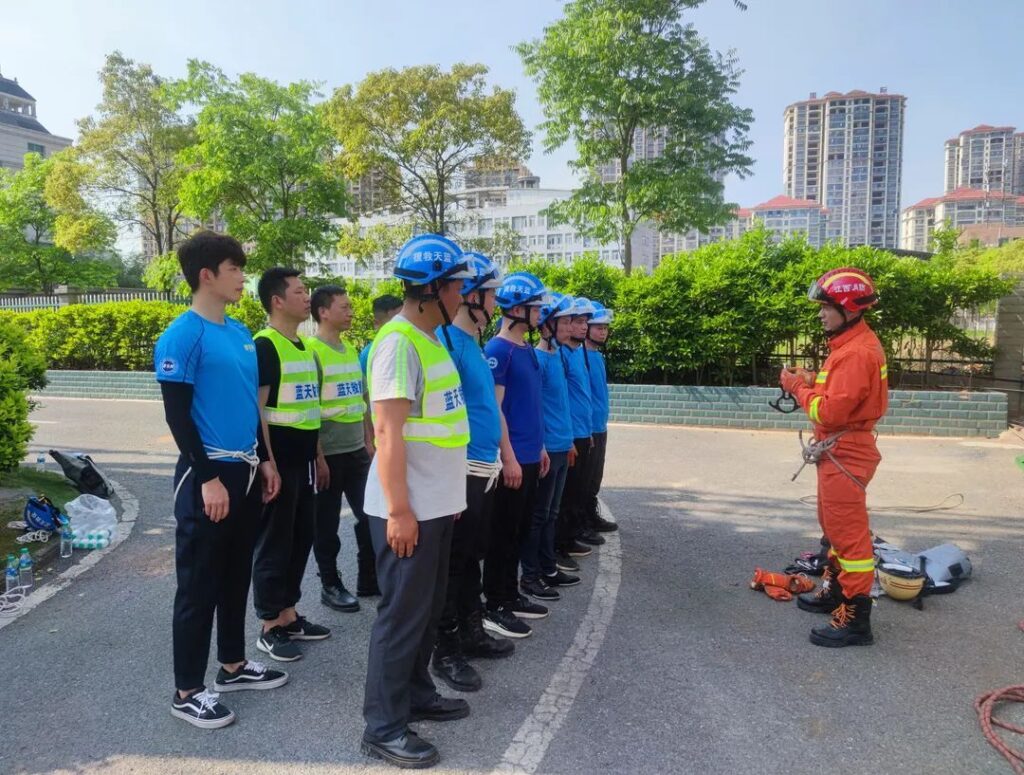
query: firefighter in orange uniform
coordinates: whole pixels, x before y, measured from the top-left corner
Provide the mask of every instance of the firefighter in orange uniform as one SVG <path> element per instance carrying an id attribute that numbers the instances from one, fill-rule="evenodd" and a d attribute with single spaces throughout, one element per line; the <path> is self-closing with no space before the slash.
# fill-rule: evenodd
<path id="1" fill-rule="evenodd" d="M 888 409 L 887 364 L 879 339 L 863 319 L 863 313 L 879 301 L 871 278 L 860 269 L 844 267 L 828 272 L 810 286 L 809 299 L 820 305 L 819 317 L 827 335 L 830 353 L 818 374 L 800 369 L 783 369 L 779 379 L 783 389 L 793 394 L 814 424 L 814 441 L 808 448 L 811 462 L 817 462 L 818 517 L 822 530 L 830 542 L 829 562 L 821 589 L 798 598 L 798 606 L 804 610 L 833 615 L 829 625 L 812 629 L 810 641 L 820 646 L 870 645 L 873 641 L 870 622 L 874 559 L 866 505 L 866 489 L 881 459 L 872 430 Z"/>

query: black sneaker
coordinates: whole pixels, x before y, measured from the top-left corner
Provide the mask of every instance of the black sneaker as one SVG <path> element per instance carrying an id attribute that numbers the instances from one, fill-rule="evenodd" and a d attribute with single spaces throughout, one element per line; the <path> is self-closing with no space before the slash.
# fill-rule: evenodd
<path id="1" fill-rule="evenodd" d="M 525 580 L 525 579 L 520 582 L 520 588 L 523 594 L 538 600 L 549 601 L 555 601 L 559 600 L 561 596 L 556 590 L 552 589 L 546 581 L 541 579 Z"/>
<path id="2" fill-rule="evenodd" d="M 590 555 L 593 551 L 590 547 L 580 543 L 577 541 L 573 541 L 568 547 L 565 553 L 570 557 L 585 557 Z"/>
<path id="3" fill-rule="evenodd" d="M 304 616 L 299 616 L 296 620 L 284 628 L 290 638 L 296 641 L 310 641 L 323 640 L 329 638 L 331 633 L 330 629 L 310 622 Z"/>
<path id="4" fill-rule="evenodd" d="M 587 529 L 580 532 L 576 537 L 577 542 L 591 546 L 599 546 L 605 544 L 605 539 L 596 532 L 589 529 Z"/>
<path id="5" fill-rule="evenodd" d="M 245 663 L 243 667 L 234 672 L 229 672 L 221 666 L 215 680 L 214 687 L 217 692 L 227 692 L 243 690 L 265 690 L 277 688 L 287 683 L 289 677 L 286 672 L 270 669 L 259 662 L 250 660 Z"/>
<path id="6" fill-rule="evenodd" d="M 267 654 L 276 661 L 289 662 L 298 660 L 302 657 L 302 653 L 298 646 L 294 643 L 285 628 L 281 626 L 275 626 L 270 630 L 262 633 L 256 642 L 257 649 Z"/>
<path id="7" fill-rule="evenodd" d="M 495 610 L 486 612 L 483 619 L 483 628 L 501 636 L 509 638 L 526 638 L 532 634 L 532 629 L 517 617 L 510 608 L 503 606 Z"/>
<path id="8" fill-rule="evenodd" d="M 519 595 L 517 600 L 508 606 L 514 615 L 521 619 L 541 619 L 545 618 L 549 615 L 549 611 L 545 606 L 531 602 L 524 595 Z"/>
<path id="9" fill-rule="evenodd" d="M 556 552 L 556 569 L 562 571 L 573 573 L 580 572 L 580 565 L 573 558 L 562 552 Z"/>
<path id="10" fill-rule="evenodd" d="M 171 714 L 197 727 L 207 729 L 214 729 L 224 727 L 233 723 L 236 719 L 235 714 L 218 701 L 219 695 L 204 688 L 183 700 L 175 690 L 172 702 Z"/>
<path id="11" fill-rule="evenodd" d="M 580 577 L 559 571 L 552 575 L 545 575 L 543 578 L 544 583 L 549 587 L 565 587 L 577 585 L 581 583 Z"/>
<path id="12" fill-rule="evenodd" d="M 619 525 L 615 522 L 610 521 L 599 515 L 592 520 L 592 529 L 599 533 L 610 532 L 614 532 L 619 529 Z"/>

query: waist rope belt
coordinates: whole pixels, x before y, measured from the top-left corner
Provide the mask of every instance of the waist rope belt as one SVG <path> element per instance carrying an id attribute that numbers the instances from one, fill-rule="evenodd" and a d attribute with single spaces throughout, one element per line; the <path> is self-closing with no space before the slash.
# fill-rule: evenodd
<path id="1" fill-rule="evenodd" d="M 832 452 L 839 440 L 847 432 L 844 430 L 830 435 L 826 438 L 805 443 L 803 437 L 803 430 L 799 430 L 799 436 L 803 463 L 790 480 L 795 481 L 803 470 L 809 464 L 818 465 L 823 456 L 828 458 L 837 468 L 860 488 L 866 491 L 866 486 L 844 466 L 838 460 Z"/>
<path id="2" fill-rule="evenodd" d="M 481 461 L 467 460 L 467 472 L 469 476 L 485 478 L 488 480 L 485 489 L 485 493 L 490 491 L 495 487 L 499 475 L 502 469 L 500 459 L 492 463 L 486 463 Z"/>
<path id="3" fill-rule="evenodd" d="M 248 464 L 250 468 L 248 484 L 246 490 L 246 495 L 248 495 L 258 470 L 259 460 L 255 443 L 250 451 L 234 451 L 204 446 L 208 459 L 212 460 L 238 460 Z M 174 497 L 175 502 L 182 486 L 194 469 L 190 465 L 186 470 L 174 491 Z"/>

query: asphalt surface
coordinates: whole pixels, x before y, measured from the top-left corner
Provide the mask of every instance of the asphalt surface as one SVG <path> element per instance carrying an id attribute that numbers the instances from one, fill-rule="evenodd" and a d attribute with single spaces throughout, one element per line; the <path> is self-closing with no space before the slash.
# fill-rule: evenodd
<path id="1" fill-rule="evenodd" d="M 951 540 L 970 552 L 976 577 L 953 595 L 928 598 L 923 611 L 882 599 L 874 611 L 876 646 L 832 651 L 808 644 L 808 628 L 825 620 L 746 588 L 755 566 L 779 570 L 818 539 L 814 512 L 797 501 L 814 491 L 813 470 L 791 484 L 798 448 L 794 434 L 614 425 L 603 497 L 620 525 L 621 555 L 583 559 L 583 584 L 569 590 L 511 660 L 482 664 L 484 691 L 468 696 L 473 714 L 461 722 L 418 726 L 442 751 L 441 772 L 485 773 L 507 768 L 509 745 L 540 699 L 555 690 L 563 716 L 534 754 L 536 773 L 784 773 L 1010 772 L 979 732 L 972 704 L 979 692 L 1024 682 L 1021 577 L 1020 470 L 1013 464 L 1024 443 L 1011 434 L 998 441 L 882 437 L 884 459 L 868 497 L 872 506 L 904 510 L 875 511 L 873 529 L 890 542 L 918 551 Z M 84 449 L 139 500 L 138 522 L 129 540 L 62 591 L 0 632 L 0 773 L 335 773 L 392 771 L 358 754 L 367 637 L 374 610 L 345 615 L 322 608 L 311 562 L 300 612 L 335 629 L 331 640 L 305 646 L 306 658 L 287 667 L 293 680 L 281 690 L 224 695 L 240 721 L 222 731 L 199 731 L 169 716 L 172 689 L 170 620 L 174 583 L 170 476 L 176 454 L 158 403 L 47 399 L 33 418 L 40 422 L 32 448 Z M 557 690 L 573 643 L 594 646 L 578 670 L 572 692 Z M 905 507 L 931 505 L 958 491 L 966 503 L 953 511 L 914 513 Z M 351 517 L 342 526 L 343 571 L 354 580 Z M 608 616 L 601 640 L 587 640 L 594 610 Z"/>

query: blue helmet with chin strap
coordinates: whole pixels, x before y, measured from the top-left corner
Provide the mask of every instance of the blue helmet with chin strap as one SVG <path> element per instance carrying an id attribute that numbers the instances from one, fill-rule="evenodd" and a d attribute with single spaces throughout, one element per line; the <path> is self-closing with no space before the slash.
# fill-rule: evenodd
<path id="1" fill-rule="evenodd" d="M 542 307 L 549 298 L 548 290 L 536 276 L 528 272 L 517 272 L 505 277 L 496 291 L 496 300 L 504 315 L 512 321 L 509 326 L 509 330 L 521 323 L 531 332 L 533 327 L 530 321 L 530 312 L 522 316 L 515 316 L 510 313 L 516 306 L 537 307 Z"/>
<path id="2" fill-rule="evenodd" d="M 541 329 L 550 322 L 553 325 L 549 328 L 554 336 L 554 323 L 557 318 L 570 316 L 574 305 L 574 301 L 573 297 L 557 292 L 551 292 L 546 303 L 541 307 L 541 311 L 538 325 Z"/>
<path id="3" fill-rule="evenodd" d="M 463 256 L 467 264 L 467 269 L 471 276 L 463 281 L 461 293 L 465 297 L 474 291 L 484 289 L 495 289 L 501 286 L 502 282 L 501 272 L 491 260 L 482 254 L 474 252 L 465 252 Z"/>
<path id="4" fill-rule="evenodd" d="M 467 269 L 467 264 L 463 252 L 452 240 L 437 234 L 421 234 L 410 239 L 401 247 L 396 258 L 393 272 L 394 276 L 412 285 L 428 285 L 438 281 L 456 279 L 465 279 L 471 276 Z"/>
<path id="5" fill-rule="evenodd" d="M 589 322 L 590 325 L 597 325 L 601 324 L 606 325 L 611 323 L 614 316 L 612 310 L 608 309 L 601 303 L 595 301 L 591 303 L 595 311 Z"/>

